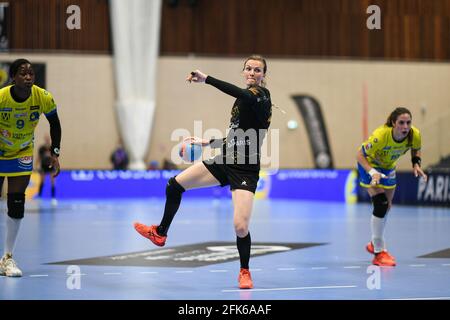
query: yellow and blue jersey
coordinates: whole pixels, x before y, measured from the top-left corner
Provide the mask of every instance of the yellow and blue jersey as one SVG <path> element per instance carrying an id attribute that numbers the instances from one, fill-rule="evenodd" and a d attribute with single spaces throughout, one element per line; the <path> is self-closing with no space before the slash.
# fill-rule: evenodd
<path id="1" fill-rule="evenodd" d="M 391 189 L 396 187 L 396 177 L 395 168 L 400 156 L 406 153 L 409 149 L 420 150 L 421 146 L 421 138 L 420 131 L 413 126 L 411 127 L 412 133 L 412 139 L 407 138 L 400 142 L 394 141 L 392 134 L 392 127 L 384 125 L 377 128 L 372 134 L 367 141 L 364 142 L 361 147 L 361 151 L 371 166 L 380 172 L 386 175 L 386 178 L 382 178 L 377 186 L 380 188 Z M 362 166 L 358 163 L 358 168 L 360 185 L 367 188 L 370 188 L 371 176 L 366 172 Z"/>
<path id="2" fill-rule="evenodd" d="M 12 97 L 10 91 L 11 85 L 0 89 L 0 160 L 7 160 L 33 156 L 34 136 L 34 131 L 38 123 L 41 114 L 43 113 L 48 116 L 56 112 L 56 105 L 52 96 L 49 92 L 33 84 L 31 94 L 27 100 L 23 102 L 16 102 Z"/>
<path id="3" fill-rule="evenodd" d="M 400 157 L 410 149 L 419 150 L 421 149 L 421 138 L 420 131 L 413 126 L 411 127 L 412 135 L 412 139 L 407 138 L 400 142 L 398 142 L 393 139 L 392 130 L 394 128 L 384 125 L 377 128 L 372 134 L 367 141 L 364 142 L 361 147 L 362 152 L 372 167 L 387 169 L 394 169 Z"/>

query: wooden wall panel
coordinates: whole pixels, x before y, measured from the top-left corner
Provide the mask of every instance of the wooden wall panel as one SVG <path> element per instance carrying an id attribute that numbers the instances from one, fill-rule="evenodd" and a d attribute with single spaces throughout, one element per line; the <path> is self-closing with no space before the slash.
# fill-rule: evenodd
<path id="1" fill-rule="evenodd" d="M 166 55 L 193 53 L 203 55 L 247 55 L 255 52 L 276 56 L 376 58 L 380 59 L 450 61 L 450 0 L 276 0 L 200 0 L 194 1 L 178 0 L 176 5 L 169 6 L 167 0 L 163 4 L 161 38 L 161 53 Z M 366 12 L 368 6 L 375 4 L 381 8 L 382 30 L 367 30 L 366 21 L 369 16 Z"/>
<path id="2" fill-rule="evenodd" d="M 108 0 L 15 0 L 9 2 L 11 9 L 11 18 L 10 47 L 14 50 L 43 50 L 48 51 L 57 50 L 78 51 L 101 52 L 111 52 L 110 26 Z M 81 29 L 69 30 L 66 25 L 66 20 L 71 15 L 66 13 L 67 8 L 71 5 L 79 5 L 81 13 Z"/>
<path id="3" fill-rule="evenodd" d="M 163 0 L 160 41 L 160 51 L 162 55 L 185 55 L 189 54 L 206 55 L 235 56 L 256 53 L 280 57 L 312 57 L 405 60 L 450 61 L 450 0 L 169 0 Z M 10 0 L 12 18 L 10 40 L 12 50 L 56 50 L 112 52 L 108 0 Z M 81 7 L 82 30 L 67 30 L 65 22 L 68 16 L 66 9 L 71 3 Z M 367 30 L 367 7 L 373 3 L 381 8 L 382 30 Z"/>

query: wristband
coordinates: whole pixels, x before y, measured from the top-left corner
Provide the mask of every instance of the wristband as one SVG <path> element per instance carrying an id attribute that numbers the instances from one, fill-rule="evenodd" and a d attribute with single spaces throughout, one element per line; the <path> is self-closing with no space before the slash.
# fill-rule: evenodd
<path id="1" fill-rule="evenodd" d="M 59 157 L 60 155 L 60 149 L 61 148 L 52 146 L 51 149 L 51 153 L 54 157 L 55 156 Z"/>
<path id="2" fill-rule="evenodd" d="M 372 178 L 374 174 L 380 174 L 376 169 L 372 168 L 368 173 Z"/>

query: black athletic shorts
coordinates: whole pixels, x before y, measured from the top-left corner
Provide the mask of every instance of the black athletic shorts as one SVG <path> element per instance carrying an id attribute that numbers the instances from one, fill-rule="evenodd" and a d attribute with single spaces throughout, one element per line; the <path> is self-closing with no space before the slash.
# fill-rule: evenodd
<path id="1" fill-rule="evenodd" d="M 220 182 L 220 186 L 222 187 L 230 185 L 230 190 L 234 190 L 239 189 L 246 190 L 255 193 L 257 186 L 259 178 L 259 169 L 256 169 L 255 165 L 217 163 L 215 158 L 211 158 L 202 162 L 206 167 L 216 179 Z"/>

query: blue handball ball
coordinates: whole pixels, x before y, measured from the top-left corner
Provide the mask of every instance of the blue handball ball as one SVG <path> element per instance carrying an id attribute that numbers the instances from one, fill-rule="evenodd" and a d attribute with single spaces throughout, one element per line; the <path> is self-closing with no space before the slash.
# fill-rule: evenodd
<path id="1" fill-rule="evenodd" d="M 180 147 L 179 156 L 185 161 L 190 163 L 193 162 L 201 157 L 202 151 L 202 146 L 201 146 L 197 144 L 192 144 L 188 142 L 183 142 Z"/>

